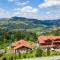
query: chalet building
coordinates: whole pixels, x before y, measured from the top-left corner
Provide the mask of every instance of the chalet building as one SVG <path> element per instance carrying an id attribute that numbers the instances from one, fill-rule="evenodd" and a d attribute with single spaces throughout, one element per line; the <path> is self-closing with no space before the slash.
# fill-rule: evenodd
<path id="1" fill-rule="evenodd" d="M 41 46 L 41 47 L 45 49 L 49 47 L 52 48 L 56 49 L 60 49 L 60 36 L 39 36 L 38 39 L 38 41 Z"/>
<path id="2" fill-rule="evenodd" d="M 11 48 L 14 52 L 19 53 L 25 53 L 32 50 L 35 46 L 35 45 L 28 42 L 29 41 L 22 40 L 18 40 L 20 41 L 14 41 L 16 42 L 12 43 Z"/>

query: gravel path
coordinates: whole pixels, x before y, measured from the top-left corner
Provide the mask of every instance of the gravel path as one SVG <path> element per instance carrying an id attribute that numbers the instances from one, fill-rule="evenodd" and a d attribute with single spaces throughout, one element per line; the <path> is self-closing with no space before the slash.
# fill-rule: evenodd
<path id="1" fill-rule="evenodd" d="M 60 56 L 52 56 L 48 57 L 43 57 L 35 58 L 25 59 L 21 59 L 24 60 L 60 60 Z M 18 60 L 20 60 L 19 58 Z"/>

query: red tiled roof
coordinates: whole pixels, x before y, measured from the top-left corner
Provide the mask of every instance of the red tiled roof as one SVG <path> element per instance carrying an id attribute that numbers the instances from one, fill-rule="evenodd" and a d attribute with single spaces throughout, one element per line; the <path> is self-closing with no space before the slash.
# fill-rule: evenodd
<path id="1" fill-rule="evenodd" d="M 45 43 L 45 40 L 56 40 L 60 39 L 60 36 L 39 36 L 38 38 L 38 42 L 41 43 Z"/>
<path id="2" fill-rule="evenodd" d="M 31 44 L 27 41 L 23 40 L 19 40 L 19 41 L 12 43 L 12 46 L 16 46 L 12 49 L 17 49 L 22 47 L 23 46 L 33 49 L 32 48 L 36 45 L 32 44 Z"/>

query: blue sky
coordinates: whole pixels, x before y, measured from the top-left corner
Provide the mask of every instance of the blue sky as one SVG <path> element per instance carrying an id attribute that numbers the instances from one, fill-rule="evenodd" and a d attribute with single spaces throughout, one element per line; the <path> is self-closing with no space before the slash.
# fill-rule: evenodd
<path id="1" fill-rule="evenodd" d="M 33 18 L 42 20 L 51 19 L 60 19 L 60 0 L 0 0 L 0 18 L 9 18 L 13 16 L 18 16 L 22 17 Z"/>

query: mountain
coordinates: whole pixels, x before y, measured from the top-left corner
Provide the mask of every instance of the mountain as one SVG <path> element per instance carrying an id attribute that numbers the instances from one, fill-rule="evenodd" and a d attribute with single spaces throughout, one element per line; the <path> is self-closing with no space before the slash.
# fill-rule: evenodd
<path id="1" fill-rule="evenodd" d="M 43 20 L 31 19 L 26 18 L 22 17 L 18 17 L 14 16 L 16 17 L 6 18 L 1 18 L 0 21 L 0 28 L 3 29 L 11 30 L 15 29 L 19 30 L 18 29 L 22 30 L 20 29 L 28 29 L 37 28 L 38 27 L 43 28 L 48 27 L 46 28 L 56 26 L 56 27 L 60 27 L 60 19 L 54 20 Z"/>
<path id="2" fill-rule="evenodd" d="M 29 20 L 27 21 L 32 21 L 33 24 L 37 24 L 48 25 L 46 26 L 51 25 L 49 26 L 54 25 L 60 26 L 60 19 L 52 20 L 41 20 L 33 19 L 29 19 L 22 17 L 12 17 L 13 19 L 11 20 L 18 20 L 23 21 L 21 20 L 25 21 Z"/>

